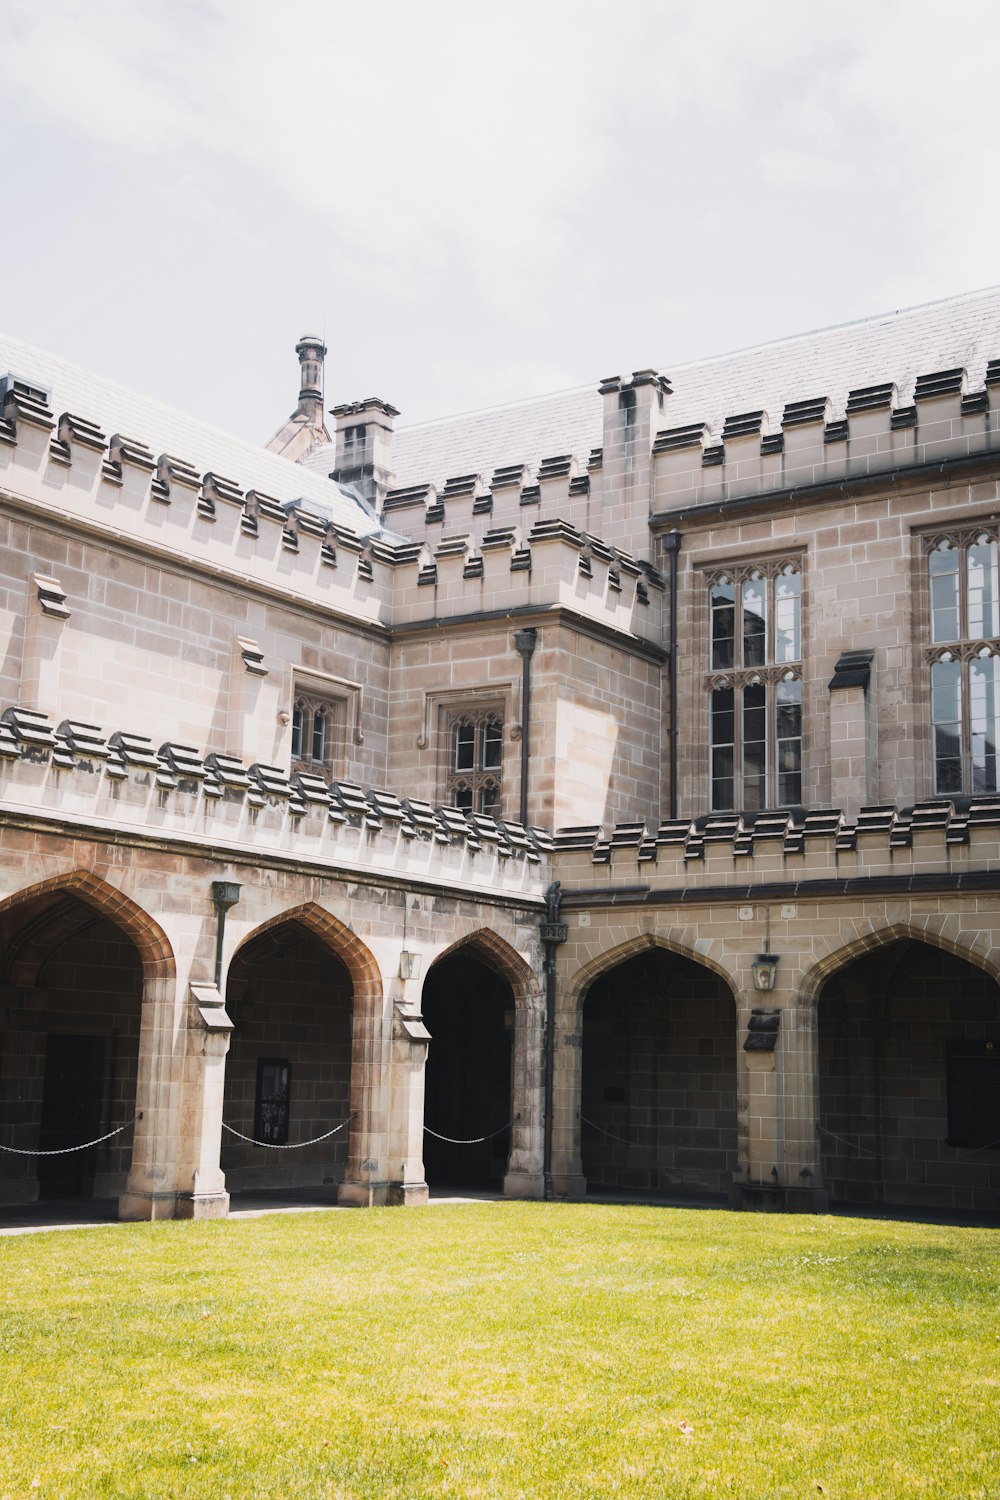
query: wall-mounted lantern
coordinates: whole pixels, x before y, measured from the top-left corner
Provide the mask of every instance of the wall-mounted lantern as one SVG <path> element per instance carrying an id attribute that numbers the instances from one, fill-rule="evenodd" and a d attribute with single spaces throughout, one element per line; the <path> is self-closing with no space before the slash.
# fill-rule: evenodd
<path id="1" fill-rule="evenodd" d="M 775 987 L 779 956 L 766 952 L 758 955 L 751 965 L 754 986 L 756 990 L 764 992 L 772 991 Z"/>
<path id="2" fill-rule="evenodd" d="M 411 952 L 404 949 L 400 952 L 399 965 L 399 978 L 404 981 L 420 978 L 422 964 L 422 956 L 418 953 Z"/>

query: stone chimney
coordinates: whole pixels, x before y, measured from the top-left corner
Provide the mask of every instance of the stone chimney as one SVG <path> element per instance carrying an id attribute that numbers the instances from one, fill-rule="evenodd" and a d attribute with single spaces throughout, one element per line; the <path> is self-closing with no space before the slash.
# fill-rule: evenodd
<path id="1" fill-rule="evenodd" d="M 300 386 L 297 406 L 291 417 L 266 445 L 267 449 L 295 461 L 299 460 L 317 444 L 330 444 L 331 438 L 325 424 L 323 412 L 323 366 L 327 349 L 321 338 L 304 334 L 295 347 L 300 361 Z"/>
<path id="2" fill-rule="evenodd" d="M 650 547 L 648 522 L 652 509 L 652 449 L 658 429 L 664 424 L 666 403 L 671 389 L 669 381 L 654 369 L 636 371 L 628 383 L 617 376 L 602 380 L 599 390 L 604 400 L 601 539 L 639 558 L 648 558 Z"/>
<path id="3" fill-rule="evenodd" d="M 357 402 L 336 406 L 330 410 L 336 421 L 336 465 L 331 474 L 334 480 L 354 488 L 377 509 L 381 509 L 385 496 L 392 483 L 391 450 L 395 418 L 400 414 L 395 407 L 377 397 L 370 397 Z"/>

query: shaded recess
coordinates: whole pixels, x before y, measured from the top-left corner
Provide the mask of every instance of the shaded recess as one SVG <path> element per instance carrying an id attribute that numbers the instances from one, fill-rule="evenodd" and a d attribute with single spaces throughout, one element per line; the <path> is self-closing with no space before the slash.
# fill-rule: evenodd
<path id="1" fill-rule="evenodd" d="M 425 1079 L 425 1123 L 435 1132 L 458 1139 L 487 1136 L 491 1139 L 461 1146 L 440 1141 L 427 1132 L 424 1137 L 425 1178 L 430 1186 L 444 1185 L 486 1189 L 501 1189 L 511 1144 L 511 1058 L 515 1005 L 511 985 L 498 973 L 470 952 L 457 952 L 431 967 L 423 988 L 422 1011 L 430 1036 Z"/>
<path id="2" fill-rule="evenodd" d="M 239 949 L 230 966 L 225 999 L 235 1027 L 227 1060 L 223 1121 L 241 1134 L 283 1146 L 311 1140 L 328 1132 L 350 1114 L 353 988 L 348 969 L 331 947 L 293 919 L 268 928 Z M 252 1145 L 223 1130 L 221 1162 L 230 1191 L 258 1188 L 337 1187 L 344 1174 L 349 1130 L 347 1126 L 329 1139 L 300 1149 L 282 1150 Z"/>
<path id="3" fill-rule="evenodd" d="M 1000 988 L 988 974 L 966 960 L 919 941 L 905 937 L 856 957 L 827 979 L 818 996 L 819 1110 L 824 1181 L 833 1201 L 983 1212 L 1000 1210 Z"/>
<path id="4" fill-rule="evenodd" d="M 143 963 L 134 941 L 100 910 L 65 890 L 53 889 L 5 910 L 0 917 L 0 1007 L 4 1018 L 0 1055 L 0 1142 L 23 1150 L 60 1151 L 111 1131 L 134 1118 L 143 982 Z M 0 1203 L 11 1204 L 66 1198 L 114 1198 L 124 1190 L 131 1159 L 132 1131 L 128 1129 L 104 1144 L 64 1155 L 25 1157 L 0 1152 Z"/>
<path id="5" fill-rule="evenodd" d="M 727 1194 L 737 1162 L 736 1067 L 736 1023 L 734 997 L 724 981 L 702 965 L 664 949 L 653 949 L 626 960 L 594 980 L 584 1000 L 581 1131 L 583 1172 L 590 1190 L 623 1190 L 685 1196 Z"/>

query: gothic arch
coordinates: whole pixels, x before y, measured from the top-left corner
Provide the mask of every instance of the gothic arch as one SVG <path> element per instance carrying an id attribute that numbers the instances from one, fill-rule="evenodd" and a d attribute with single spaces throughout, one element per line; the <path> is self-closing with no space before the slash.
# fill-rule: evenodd
<path id="1" fill-rule="evenodd" d="M 663 935 L 644 933 L 629 939 L 606 951 L 577 971 L 567 989 L 571 1008 L 580 1016 L 585 996 L 596 979 L 633 957 L 652 949 L 661 948 L 711 971 L 725 984 L 733 999 L 735 1017 L 737 996 L 731 974 L 717 961 Z"/>
<path id="2" fill-rule="evenodd" d="M 911 921 L 904 921 L 890 924 L 860 935 L 819 960 L 806 973 L 799 992 L 799 1004 L 815 1006 L 825 982 L 855 959 L 882 947 L 905 939 L 935 947 L 970 963 L 1000 984 L 1000 969 L 987 961 L 971 947 L 957 942 L 946 934 L 930 928 L 925 928 Z"/>
<path id="3" fill-rule="evenodd" d="M 9 975 L 37 964 L 41 947 L 52 946 L 51 919 L 64 923 L 68 937 L 77 925 L 67 910 L 59 912 L 59 896 L 74 896 L 110 921 L 131 940 L 140 956 L 144 979 L 173 978 L 176 971 L 172 948 L 162 928 L 136 903 L 93 872 L 78 870 L 65 875 L 55 876 L 13 894 L 0 902 L 0 916 L 41 899 L 45 910 L 34 916 L 26 912 L 24 921 L 14 934 L 12 949 L 4 964 L 5 973 Z"/>
<path id="4" fill-rule="evenodd" d="M 383 990 L 379 967 L 370 950 L 353 931 L 337 918 L 314 902 L 307 902 L 280 913 L 262 923 L 245 936 L 232 956 L 229 967 L 249 945 L 286 924 L 298 925 L 320 941 L 346 968 L 352 981 L 354 1005 L 357 1012 L 365 1015 L 377 1012 L 381 1005 Z"/>
<path id="5" fill-rule="evenodd" d="M 511 988 L 517 1009 L 528 1008 L 540 1002 L 540 988 L 534 972 L 517 951 L 494 931 L 483 926 L 455 941 L 435 957 L 430 969 L 462 952 L 467 952 L 480 959 L 507 981 Z"/>

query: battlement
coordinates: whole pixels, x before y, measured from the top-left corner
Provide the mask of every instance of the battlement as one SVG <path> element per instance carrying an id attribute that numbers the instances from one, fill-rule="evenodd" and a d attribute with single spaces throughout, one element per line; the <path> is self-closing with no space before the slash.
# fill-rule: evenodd
<path id="1" fill-rule="evenodd" d="M 413 540 L 396 532 L 363 532 L 345 524 L 341 513 L 352 508 L 335 485 L 316 480 L 293 463 L 270 461 L 269 475 L 285 481 L 271 493 L 217 468 L 203 469 L 180 454 L 155 451 L 140 438 L 106 433 L 91 419 L 65 411 L 57 417 L 43 389 L 8 379 L 0 408 L 0 486 L 34 510 L 89 525 L 117 541 L 128 540 L 166 554 L 377 625 L 504 609 L 566 606 L 628 633 L 658 640 L 660 625 L 656 603 L 664 585 L 653 567 L 609 546 L 585 526 L 590 481 L 565 454 L 547 461 L 536 474 L 507 472 L 493 476 L 497 488 L 488 491 L 478 475 L 449 479 L 440 495 L 427 485 L 389 493 L 386 516 L 414 533 Z"/>
<path id="2" fill-rule="evenodd" d="M 916 378 L 912 403 L 901 404 L 898 387 L 892 381 L 850 389 L 843 416 L 837 416 L 828 396 L 802 397 L 786 402 L 779 416 L 759 408 L 727 415 L 718 433 L 705 421 L 658 429 L 653 445 L 653 513 L 667 522 L 677 512 L 735 499 L 873 480 L 904 480 L 907 471 L 972 459 L 1000 450 L 1000 360 L 991 360 L 981 390 L 969 391 L 964 367 L 921 373 Z"/>
<path id="3" fill-rule="evenodd" d="M 553 840 L 542 830 L 334 780 L 257 762 L 247 765 L 238 757 L 171 742 L 158 746 L 146 735 L 65 719 L 58 723 L 34 709 L 14 706 L 0 712 L 0 770 L 5 808 L 11 817 L 46 818 L 136 836 L 175 837 L 183 842 L 210 843 L 214 851 L 279 857 L 327 867 L 347 864 L 358 871 L 448 883 L 459 880 L 473 889 L 536 894 L 545 884 Z"/>
<path id="4" fill-rule="evenodd" d="M 608 876 L 655 867 L 655 880 L 688 887 L 693 901 L 706 885 L 739 888 L 747 881 L 769 879 L 784 885 L 822 873 L 834 895 L 840 882 L 857 877 L 913 875 L 913 893 L 934 870 L 958 868 L 973 861 L 981 869 L 985 851 L 1000 848 L 1000 796 L 982 796 L 958 800 L 932 799 L 901 809 L 891 805 L 865 806 L 851 823 L 839 808 L 780 810 L 753 815 L 724 813 L 691 820 L 667 820 L 655 825 L 640 822 L 616 825 L 609 833 L 599 826 L 558 828 L 552 841 L 562 879 L 574 872 L 584 881 L 593 866 L 608 866 Z"/>

